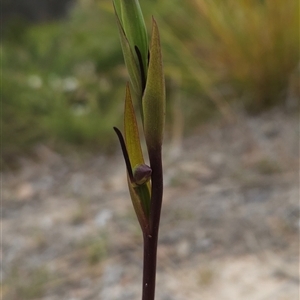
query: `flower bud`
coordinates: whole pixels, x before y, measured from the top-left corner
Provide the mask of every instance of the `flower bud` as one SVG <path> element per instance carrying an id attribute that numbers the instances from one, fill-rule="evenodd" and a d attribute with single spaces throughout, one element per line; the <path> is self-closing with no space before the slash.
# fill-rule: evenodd
<path id="1" fill-rule="evenodd" d="M 133 169 L 133 173 L 134 183 L 137 185 L 141 185 L 145 183 L 150 180 L 152 172 L 151 168 L 145 164 L 138 164 L 140 165 L 136 165 Z"/>

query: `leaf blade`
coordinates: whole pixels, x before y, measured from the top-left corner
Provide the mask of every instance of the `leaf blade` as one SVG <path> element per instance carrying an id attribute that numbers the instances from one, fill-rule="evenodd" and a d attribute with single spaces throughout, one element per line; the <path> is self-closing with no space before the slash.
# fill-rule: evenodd
<path id="1" fill-rule="evenodd" d="M 140 73 L 139 63 L 137 55 L 133 52 L 133 50 L 130 46 L 129 42 L 125 34 L 120 18 L 118 14 L 117 7 L 114 6 L 116 18 L 117 20 L 117 24 L 119 32 L 120 41 L 124 59 L 125 64 L 128 71 L 131 83 L 133 88 L 135 92 L 138 96 L 142 95 L 142 81 Z"/>
<path id="2" fill-rule="evenodd" d="M 154 19 L 153 18 L 150 52 L 149 66 L 148 68 L 147 81 L 143 97 L 144 128 L 144 132 L 148 150 L 160 148 L 162 144 L 165 119 L 165 82 L 163 68 L 162 57 L 158 27 Z"/>
<path id="3" fill-rule="evenodd" d="M 127 83 L 126 89 L 125 102 L 124 119 L 124 123 L 125 141 L 132 168 L 139 164 L 144 164 L 144 159 L 141 147 L 138 127 L 132 100 L 129 86 Z"/>
<path id="4" fill-rule="evenodd" d="M 129 85 L 127 83 L 126 90 L 125 100 L 124 121 L 124 126 L 125 138 L 126 146 L 131 166 L 133 168 L 137 165 L 144 164 L 144 159 L 140 142 L 139 132 L 136 118 L 134 108 L 132 102 Z M 137 214 L 141 212 L 140 205 L 142 205 L 143 214 L 148 218 L 150 210 L 150 204 L 151 200 L 150 191 L 150 183 L 148 182 L 143 184 L 139 186 L 135 186 L 134 183 L 129 180 L 128 179 L 128 183 L 134 207 Z"/>

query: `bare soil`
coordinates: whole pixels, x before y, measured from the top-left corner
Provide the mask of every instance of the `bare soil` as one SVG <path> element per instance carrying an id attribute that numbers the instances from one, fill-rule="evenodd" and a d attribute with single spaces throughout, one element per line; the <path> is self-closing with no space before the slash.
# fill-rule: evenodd
<path id="1" fill-rule="evenodd" d="M 241 116 L 235 124 L 227 124 L 221 121 L 213 122 L 201 127 L 185 140 L 176 156 L 168 144 L 164 150 L 165 187 L 158 253 L 157 300 L 236 300 L 299 300 L 299 131 L 298 116 L 284 113 L 277 109 L 257 117 Z M 139 300 L 141 294 L 142 254 L 141 233 L 131 204 L 126 185 L 125 168 L 120 152 L 111 156 L 75 157 L 66 157 L 53 152 L 44 145 L 37 148 L 38 160 L 23 159 L 20 171 L 6 171 L 2 173 L 2 241 L 3 299 L 10 300 L 40 299 L 45 300 Z"/>

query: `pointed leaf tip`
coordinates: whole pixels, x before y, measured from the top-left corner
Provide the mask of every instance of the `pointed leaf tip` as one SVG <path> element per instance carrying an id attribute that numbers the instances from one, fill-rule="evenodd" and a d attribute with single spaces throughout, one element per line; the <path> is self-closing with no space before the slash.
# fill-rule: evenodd
<path id="1" fill-rule="evenodd" d="M 143 97 L 144 128 L 145 137 L 148 149 L 162 145 L 164 127 L 165 117 L 165 83 L 161 49 L 159 31 L 156 21 L 153 18 L 149 63 L 146 86 Z"/>

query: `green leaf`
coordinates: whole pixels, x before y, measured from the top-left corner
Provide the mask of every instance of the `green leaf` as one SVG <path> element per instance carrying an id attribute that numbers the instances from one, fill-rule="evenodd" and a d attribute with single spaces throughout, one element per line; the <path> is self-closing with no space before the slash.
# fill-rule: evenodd
<path id="1" fill-rule="evenodd" d="M 149 216 L 150 212 L 150 205 L 151 201 L 150 188 L 148 183 L 144 183 L 144 184 L 134 187 L 134 189 L 138 196 L 142 205 L 144 213 L 148 221 Z"/>
<path id="2" fill-rule="evenodd" d="M 134 108 L 132 102 L 130 90 L 129 86 L 127 85 L 126 89 L 125 104 L 124 121 L 125 141 L 128 154 L 132 169 L 137 165 L 144 164 L 144 159 L 141 147 L 138 127 L 135 114 Z M 128 183 L 133 204 L 134 207 L 137 214 L 138 218 L 142 217 L 142 219 L 147 218 L 149 216 L 151 196 L 150 198 L 150 183 L 148 182 L 138 186 L 128 178 Z M 140 212 L 143 211 L 143 215 L 139 217 Z"/>
<path id="3" fill-rule="evenodd" d="M 143 106 L 144 124 L 144 131 L 148 152 L 152 149 L 156 149 L 162 145 L 163 136 L 165 119 L 165 84 L 163 68 L 161 49 L 159 33 L 157 25 L 153 18 L 152 28 L 152 32 L 149 63 L 146 86 L 145 89 L 142 102 Z"/>
<path id="4" fill-rule="evenodd" d="M 139 49 L 141 57 L 144 72 L 143 76 L 146 76 L 146 72 L 148 63 L 148 41 L 147 32 L 143 16 L 140 5 L 138 0 L 120 0 L 121 6 L 121 14 L 122 24 L 123 28 L 132 50 L 136 47 Z"/>
<path id="5" fill-rule="evenodd" d="M 121 4 L 120 0 L 113 0 L 113 4 L 115 12 L 118 18 L 120 19 L 121 23 L 122 23 L 121 17 L 122 13 L 121 12 Z"/>
<path id="6" fill-rule="evenodd" d="M 126 90 L 125 101 L 124 120 L 124 124 L 125 140 L 128 153 L 130 160 L 132 168 L 133 167 L 140 164 L 144 164 L 144 159 L 141 147 L 140 142 L 139 132 L 137 122 L 133 105 L 129 86 L 127 84 Z"/>
<path id="7" fill-rule="evenodd" d="M 149 212 L 150 208 L 145 211 L 144 206 L 142 200 L 148 198 L 149 191 L 148 187 L 144 185 L 137 188 L 135 188 L 128 178 L 128 185 L 130 194 L 134 209 L 143 232 L 147 231 L 149 228 L 149 219 L 148 221 Z"/>
<path id="8" fill-rule="evenodd" d="M 134 178 L 131 165 L 129 158 L 128 153 L 125 142 L 123 136 L 121 132 L 118 128 L 114 127 L 114 129 L 119 139 L 125 161 L 127 172 L 127 179 L 130 193 L 133 205 L 140 224 L 144 232 L 148 226 L 148 222 L 147 218 L 149 215 L 149 211 L 150 207 L 146 204 L 150 202 L 150 193 L 149 195 L 150 188 L 142 182 L 137 182 L 141 179 L 143 182 L 143 178 L 139 178 L 140 176 L 136 174 L 135 178 Z M 149 166 L 150 171 L 146 169 L 146 173 L 152 172 Z M 145 165 L 137 165 L 140 166 L 147 166 Z M 147 173 L 146 176 L 147 178 Z"/>
<path id="9" fill-rule="evenodd" d="M 140 72 L 139 63 L 137 56 L 133 51 L 126 36 L 119 17 L 117 9 L 117 6 L 115 6 L 115 10 L 117 19 L 117 24 L 118 26 L 121 45 L 124 59 L 126 67 L 128 71 L 131 83 L 134 90 L 137 95 L 140 96 L 142 95 L 142 80 Z"/>

